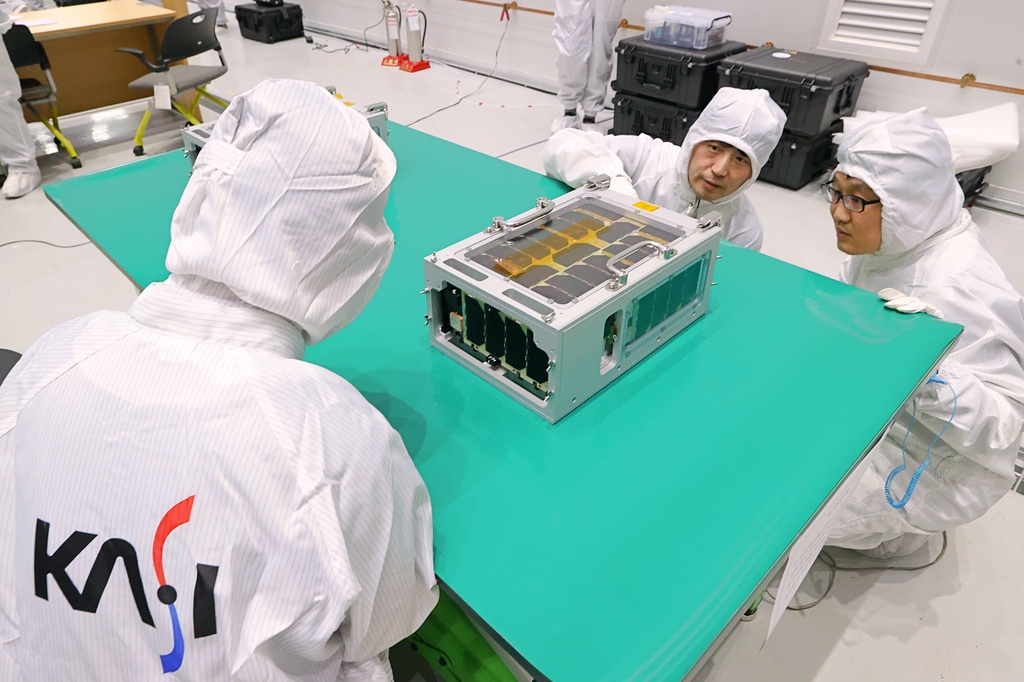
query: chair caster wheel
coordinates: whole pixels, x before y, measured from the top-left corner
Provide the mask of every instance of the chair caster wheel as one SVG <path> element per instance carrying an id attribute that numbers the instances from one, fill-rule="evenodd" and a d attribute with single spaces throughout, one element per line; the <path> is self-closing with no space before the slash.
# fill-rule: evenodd
<path id="1" fill-rule="evenodd" d="M 143 156 L 145 152 L 144 151 L 144 147 L 140 145 L 133 148 L 133 152 L 135 156 Z"/>
<path id="2" fill-rule="evenodd" d="M 82 161 L 77 157 L 73 157 L 70 161 L 72 168 L 77 169 L 82 168 Z"/>

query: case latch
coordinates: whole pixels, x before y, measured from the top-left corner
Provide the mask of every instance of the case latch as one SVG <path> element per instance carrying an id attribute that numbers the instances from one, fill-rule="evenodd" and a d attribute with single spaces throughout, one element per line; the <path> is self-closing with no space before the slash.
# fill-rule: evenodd
<path id="1" fill-rule="evenodd" d="M 698 229 L 703 230 L 709 229 L 713 227 L 721 227 L 723 221 L 723 217 L 721 213 L 717 211 L 712 211 L 698 219 L 697 226 Z"/>

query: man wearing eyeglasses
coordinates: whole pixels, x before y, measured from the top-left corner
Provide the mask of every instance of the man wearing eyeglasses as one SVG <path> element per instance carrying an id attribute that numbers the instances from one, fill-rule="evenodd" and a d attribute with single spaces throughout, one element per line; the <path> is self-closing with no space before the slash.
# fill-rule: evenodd
<path id="1" fill-rule="evenodd" d="M 842 267 L 841 280 L 880 295 L 886 306 L 904 313 L 926 313 L 964 326 L 963 334 L 936 373 L 917 393 L 870 455 L 871 463 L 826 544 L 860 550 L 879 558 L 908 555 L 925 544 L 930 535 L 949 530 L 980 517 L 1012 487 L 1014 466 L 1024 424 L 1024 303 L 987 250 L 978 229 L 963 204 L 963 194 L 955 178 L 948 139 L 932 117 L 923 109 L 868 125 L 845 137 L 839 149 L 839 166 L 830 181 L 823 187 L 835 226 L 838 248 L 849 256 Z"/>
<path id="2" fill-rule="evenodd" d="M 745 90 L 721 88 L 691 128 L 680 146 L 644 135 L 608 135 L 571 129 L 560 130 L 551 137 L 542 151 L 542 162 L 547 173 L 573 187 L 580 187 L 592 176 L 606 173 L 612 180 L 612 190 L 697 218 L 716 210 L 723 215 L 723 237 L 740 246 L 760 250 L 763 239 L 763 229 L 753 205 L 743 193 L 753 184 L 781 137 L 787 117 L 764 89 Z"/>

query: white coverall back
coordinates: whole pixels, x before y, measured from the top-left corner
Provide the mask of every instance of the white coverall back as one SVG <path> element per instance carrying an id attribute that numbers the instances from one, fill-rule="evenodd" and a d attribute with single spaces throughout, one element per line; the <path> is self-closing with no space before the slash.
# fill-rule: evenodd
<path id="1" fill-rule="evenodd" d="M 866 126 L 845 137 L 840 147 L 838 171 L 866 183 L 882 201 L 882 243 L 877 253 L 847 258 L 841 273 L 841 280 L 874 293 L 889 286 L 938 308 L 948 321 L 964 325 L 964 332 L 939 369 L 938 376 L 950 386 L 930 382 L 915 395 L 916 419 L 910 429 L 912 407 L 900 413 L 886 438 L 871 452 L 871 464 L 832 532 L 827 544 L 865 550 L 881 557 L 907 554 L 919 548 L 930 535 L 976 520 L 1008 491 L 1014 478 L 1014 464 L 1024 424 L 1024 303 L 988 252 L 968 211 L 962 208 L 963 195 L 953 173 L 952 154 L 943 131 L 923 109 Z M 905 507 L 897 510 L 885 499 L 884 484 L 891 471 L 903 462 L 900 444 L 910 428 L 906 443 L 907 469 L 892 482 L 892 498 L 900 500 L 916 467 L 926 459 L 927 448 L 953 413 L 953 390 L 957 397 L 956 414 L 947 430 L 931 449 L 931 459 Z"/>
<path id="2" fill-rule="evenodd" d="M 351 385 L 331 371 L 300 361 L 306 345 L 319 342 L 351 321 L 371 298 L 390 260 L 394 241 L 382 214 L 395 169 L 395 158 L 362 118 L 313 83 L 269 80 L 233 100 L 204 148 L 173 219 L 167 265 L 173 276 L 147 288 L 127 313 L 97 312 L 61 325 L 34 343 L 0 388 L 0 630 L 0 679 L 12 682 L 75 680 L 283 681 L 392 680 L 386 650 L 418 627 L 436 604 L 430 498 L 396 431 Z"/>
<path id="3" fill-rule="evenodd" d="M 553 135 L 542 150 L 542 162 L 547 173 L 575 188 L 582 186 L 590 176 L 606 173 L 612 180 L 612 189 L 648 202 L 697 217 L 716 210 L 723 214 L 723 238 L 741 246 L 760 251 L 763 239 L 763 228 L 751 201 L 743 194 L 756 179 L 781 137 L 786 116 L 765 90 L 745 90 L 721 88 L 689 131 L 681 146 L 646 136 L 607 135 L 570 129 L 561 130 Z M 702 201 L 697 198 L 689 183 L 688 168 L 694 146 L 710 139 L 732 145 L 749 155 L 752 171 L 751 178 L 734 193 L 715 201 Z"/>

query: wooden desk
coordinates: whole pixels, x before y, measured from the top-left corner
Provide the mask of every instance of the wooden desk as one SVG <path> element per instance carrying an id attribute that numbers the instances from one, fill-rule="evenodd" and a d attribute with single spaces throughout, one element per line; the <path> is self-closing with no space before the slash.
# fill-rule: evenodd
<path id="1" fill-rule="evenodd" d="M 27 12 L 16 16 L 15 23 L 36 19 L 53 19 L 56 23 L 29 27 L 37 40 L 42 42 L 50 61 L 52 74 L 58 90 L 59 114 L 71 114 L 148 97 L 147 92 L 129 90 L 129 82 L 147 73 L 147 69 L 132 56 L 116 52 L 117 47 L 141 48 L 152 60 L 168 23 L 174 19 L 189 14 L 184 0 L 163 0 L 164 8 L 132 0 L 111 0 L 107 2 Z M 38 67 L 27 67 L 18 70 L 20 76 L 44 80 Z M 26 118 L 33 120 L 32 114 L 26 111 Z"/>

